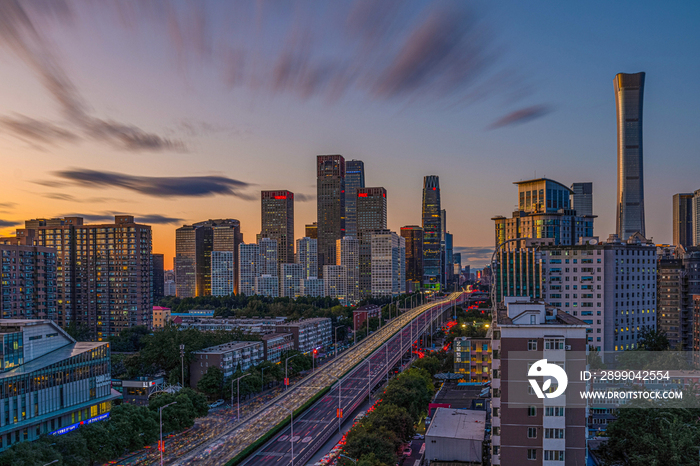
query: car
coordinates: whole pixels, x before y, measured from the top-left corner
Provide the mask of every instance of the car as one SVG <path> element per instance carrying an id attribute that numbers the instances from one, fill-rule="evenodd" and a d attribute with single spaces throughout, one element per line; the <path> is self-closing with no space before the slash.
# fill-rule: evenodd
<path id="1" fill-rule="evenodd" d="M 417 434 L 412 437 L 416 440 L 423 440 L 424 438 L 425 437 L 421 434 Z"/>
<path id="2" fill-rule="evenodd" d="M 412 452 L 412 449 L 409 447 L 408 447 L 403 450 L 403 456 L 407 456 L 405 457 L 411 456 Z"/>
<path id="3" fill-rule="evenodd" d="M 223 405 L 225 403 L 224 400 L 220 399 L 209 405 L 209 408 L 212 409 L 216 408 Z"/>

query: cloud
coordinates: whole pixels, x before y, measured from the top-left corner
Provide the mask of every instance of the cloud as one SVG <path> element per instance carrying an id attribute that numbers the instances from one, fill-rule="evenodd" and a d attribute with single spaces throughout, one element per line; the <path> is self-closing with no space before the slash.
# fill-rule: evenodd
<path id="1" fill-rule="evenodd" d="M 453 247 L 453 252 L 461 254 L 462 262 L 463 265 L 468 265 L 480 267 L 489 264 L 494 248 L 490 247 Z"/>
<path id="2" fill-rule="evenodd" d="M 106 222 L 113 223 L 115 215 L 133 215 L 137 223 L 165 225 L 170 224 L 180 224 L 184 222 L 184 219 L 173 217 L 164 216 L 159 214 L 137 214 L 121 212 L 102 212 L 104 213 L 82 214 L 70 214 L 60 215 L 57 217 L 80 217 L 89 222 Z"/>
<path id="3" fill-rule="evenodd" d="M 56 200 L 69 201 L 74 201 L 76 200 L 74 196 L 68 194 L 60 193 L 46 193 L 41 195 L 43 196 L 43 197 Z"/>
<path id="4" fill-rule="evenodd" d="M 66 141 L 74 142 L 80 139 L 93 139 L 105 142 L 115 147 L 130 151 L 184 150 L 184 144 L 176 140 L 171 140 L 132 125 L 99 118 L 92 115 L 87 104 L 57 58 L 45 37 L 41 33 L 51 21 L 66 25 L 75 20 L 75 15 L 70 4 L 60 0 L 52 1 L 50 6 L 8 0 L 0 2 L 0 46 L 10 50 L 34 72 L 45 89 L 55 100 L 64 119 L 64 125 L 72 128 L 70 129 L 48 122 L 24 116 L 14 117 L 1 117 L 0 126 L 21 139 L 44 144 Z"/>
<path id="5" fill-rule="evenodd" d="M 549 107 L 542 105 L 536 105 L 528 107 L 510 113 L 502 117 L 489 126 L 490 129 L 495 129 L 511 125 L 524 123 L 541 117 L 551 112 Z"/>
<path id="6" fill-rule="evenodd" d="M 300 193 L 295 193 L 295 201 L 302 202 L 311 202 L 316 200 L 316 195 L 312 195 Z"/>
<path id="7" fill-rule="evenodd" d="M 0 208 L 14 208 L 17 204 L 13 202 L 3 202 L 5 203 L 0 203 Z"/>
<path id="8" fill-rule="evenodd" d="M 246 200 L 252 200 L 258 198 L 248 193 L 242 192 L 252 184 L 222 176 L 210 175 L 206 176 L 160 177 L 137 176 L 113 172 L 79 169 L 53 172 L 61 181 L 48 180 L 37 182 L 45 186 L 73 186 L 102 189 L 112 187 L 120 188 L 155 197 L 196 197 L 218 195 L 234 196 Z"/>
<path id="9" fill-rule="evenodd" d="M 0 219 L 0 228 L 4 228 L 17 226 L 21 225 L 21 222 L 17 221 L 7 220 Z"/>

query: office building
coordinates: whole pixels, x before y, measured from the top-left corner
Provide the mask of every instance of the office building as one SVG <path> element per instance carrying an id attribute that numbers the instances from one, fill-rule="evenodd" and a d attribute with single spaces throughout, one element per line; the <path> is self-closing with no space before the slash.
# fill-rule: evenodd
<path id="1" fill-rule="evenodd" d="M 639 235 L 635 235 L 622 242 L 614 233 L 604 243 L 595 238 L 587 238 L 574 246 L 542 245 L 535 254 L 541 267 L 542 287 L 541 297 L 546 303 L 562 310 L 580 319 L 589 326 L 586 338 L 588 344 L 601 352 L 623 351 L 637 348 L 641 330 L 646 327 L 655 329 L 661 318 L 657 314 L 656 255 L 656 245 Z"/>
<path id="2" fill-rule="evenodd" d="M 492 430 L 491 449 L 493 465 L 553 464 L 548 461 L 559 461 L 563 464 L 586 464 L 586 401 L 575 397 L 540 399 L 528 385 L 528 370 L 537 360 L 546 359 L 548 363 L 562 365 L 568 374 L 576 374 L 586 369 L 586 331 L 588 326 L 577 318 L 558 309 L 547 306 L 542 302 L 527 299 L 507 298 L 505 304 L 499 304 L 492 326 L 492 360 L 491 408 Z M 569 377 L 566 393 L 576 394 L 585 390 L 586 382 Z M 542 384 L 544 380 L 538 379 L 537 383 Z"/>
<path id="3" fill-rule="evenodd" d="M 56 249 L 38 246 L 30 246 L 20 245 L 16 238 L 0 239 L 0 254 L 2 269 L 0 288 L 2 319 L 48 319 L 58 322 L 57 309 L 57 280 Z"/>
<path id="4" fill-rule="evenodd" d="M 18 442 L 35 440 L 45 435 L 60 435 L 97 421 L 108 419 L 113 401 L 121 396 L 111 390 L 110 355 L 109 343 L 103 342 L 77 342 L 60 328 L 54 321 L 46 320 L 0 319 L 0 344 L 3 349 L 3 356 L 0 360 L 0 386 L 2 386 L 0 408 L 0 449 L 4 450 Z"/>
<path id="5" fill-rule="evenodd" d="M 258 275 L 269 275 L 277 278 L 279 269 L 277 257 L 278 248 L 276 239 L 263 238 L 258 241 L 259 253 L 259 257 L 257 265 L 257 271 Z"/>
<path id="6" fill-rule="evenodd" d="M 294 349 L 303 353 L 307 353 L 313 350 L 328 347 L 333 343 L 332 338 L 332 324 L 330 318 L 313 318 L 309 319 L 303 319 L 298 321 L 278 323 L 275 329 L 275 333 L 290 333 L 294 335 L 295 347 Z M 328 266 L 332 268 L 337 266 Z"/>
<path id="7" fill-rule="evenodd" d="M 313 222 L 312 224 L 306 224 L 305 227 L 305 236 L 309 238 L 316 239 L 318 238 L 318 229 L 317 222 Z"/>
<path id="8" fill-rule="evenodd" d="M 353 304 L 360 301 L 360 271 L 359 260 L 360 256 L 359 251 L 359 241 L 354 237 L 347 236 L 337 241 L 336 249 L 337 253 L 336 265 L 344 266 L 346 273 L 346 302 Z"/>
<path id="9" fill-rule="evenodd" d="M 119 334 L 122 330 L 139 325 L 150 327 L 152 314 L 152 233 L 149 225 L 135 223 L 133 215 L 116 215 L 114 223 L 96 224 L 84 224 L 81 217 L 27 220 L 24 229 L 17 229 L 17 241 L 21 244 L 56 248 L 56 323 L 65 328 L 72 322 L 85 326 L 93 339 L 100 340 Z"/>
<path id="10" fill-rule="evenodd" d="M 571 208 L 580 216 L 593 216 L 593 199 L 592 182 L 580 182 L 571 184 Z"/>
<path id="11" fill-rule="evenodd" d="M 224 375 L 224 379 L 229 378 L 237 371 L 246 371 L 264 361 L 264 349 L 262 341 L 245 341 L 239 342 L 235 341 L 199 350 L 193 353 L 193 359 L 190 365 L 190 386 L 196 388 L 198 382 L 206 373 L 210 367 L 216 367 L 221 369 Z"/>
<path id="12" fill-rule="evenodd" d="M 491 338 L 490 335 L 483 339 L 477 338 L 458 337 L 453 340 L 454 357 L 454 373 L 458 374 L 463 376 L 465 382 L 486 382 L 490 380 L 491 376 L 492 355 L 491 348 Z"/>
<path id="13" fill-rule="evenodd" d="M 211 296 L 229 296 L 234 293 L 235 277 L 236 273 L 234 255 L 233 251 L 211 251 Z"/>
<path id="14" fill-rule="evenodd" d="M 345 206 L 346 228 L 345 235 L 355 237 L 357 233 L 357 217 L 356 212 L 357 188 L 365 188 L 364 162 L 359 160 L 346 161 L 345 188 Z"/>
<path id="15" fill-rule="evenodd" d="M 151 254 L 151 260 L 153 269 L 152 280 L 152 284 L 153 302 L 158 303 L 164 296 L 164 254 Z"/>
<path id="16" fill-rule="evenodd" d="M 405 242 L 404 238 L 388 230 L 374 232 L 371 237 L 371 293 L 372 297 L 389 297 L 399 295 L 405 293 L 406 280 L 405 279 Z"/>
<path id="17" fill-rule="evenodd" d="M 454 278 L 455 276 L 454 272 L 453 241 L 453 236 L 450 232 L 445 232 L 444 239 L 444 254 L 443 259 L 444 269 L 443 274 L 444 286 L 450 289 L 454 289 Z"/>
<path id="18" fill-rule="evenodd" d="M 295 264 L 280 264 L 280 274 L 279 278 L 280 282 L 280 297 L 296 298 L 297 297 L 302 296 L 302 289 L 304 277 L 304 269 L 303 265 L 294 263 Z"/>
<path id="19" fill-rule="evenodd" d="M 453 253 L 453 272 L 457 279 L 459 285 L 460 276 L 463 274 L 462 273 L 461 253 Z"/>
<path id="20" fill-rule="evenodd" d="M 693 199 L 694 195 L 691 193 L 681 193 L 673 195 L 673 245 L 680 246 L 687 248 L 693 245 Z"/>
<path id="21" fill-rule="evenodd" d="M 424 176 L 424 182 L 422 204 L 423 251 L 423 286 L 427 288 L 439 289 L 442 281 L 441 250 L 442 226 L 440 195 L 439 177 L 434 175 Z"/>
<path id="22" fill-rule="evenodd" d="M 336 241 L 345 235 L 345 159 L 340 155 L 318 155 L 317 160 L 317 204 L 318 256 L 319 278 L 323 278 L 323 266 L 334 264 L 336 256 Z"/>
<path id="23" fill-rule="evenodd" d="M 359 241 L 359 273 L 360 275 L 359 280 L 360 296 L 365 297 L 371 296 L 371 235 L 375 232 L 387 229 L 387 205 L 386 190 L 380 186 L 375 188 L 357 188 L 357 195 L 356 207 L 357 217 L 357 237 Z"/>
<path id="24" fill-rule="evenodd" d="M 255 277 L 254 282 L 255 294 L 263 296 L 274 297 L 272 298 L 279 297 L 279 279 L 275 274 L 275 276 L 264 274 L 266 275 L 259 275 Z"/>
<path id="25" fill-rule="evenodd" d="M 412 283 L 414 290 L 418 289 L 423 277 L 423 230 L 420 226 L 414 225 L 401 227 L 401 236 L 405 239 L 406 252 L 405 250 L 406 263 L 405 268 L 407 281 Z"/>
<path id="26" fill-rule="evenodd" d="M 240 221 L 233 219 L 212 219 L 184 226 L 176 230 L 176 246 L 175 269 L 177 296 L 182 298 L 211 295 L 211 257 L 212 251 L 224 251 L 233 252 L 234 259 L 239 257 L 238 247 L 243 241 L 243 236 L 240 230 Z M 238 265 L 233 263 L 234 277 L 234 292 L 238 292 L 239 279 L 237 275 Z"/>
<path id="27" fill-rule="evenodd" d="M 643 172 L 643 103 L 645 72 L 631 74 L 620 73 L 615 76 L 614 87 L 616 102 L 617 124 L 617 175 L 618 182 L 616 220 L 616 233 L 623 241 L 637 232 L 646 237 L 645 226 L 645 218 Z"/>
<path id="28" fill-rule="evenodd" d="M 324 280 L 313 277 L 302 280 L 301 291 L 301 295 L 303 296 L 318 297 L 325 296 Z"/>
<path id="29" fill-rule="evenodd" d="M 499 245 L 507 241 L 518 238 L 551 239 L 553 244 L 572 245 L 577 243 L 579 237 L 592 237 L 595 216 L 587 216 L 579 215 L 570 205 L 571 190 L 563 184 L 546 178 L 515 182 L 518 186 L 519 196 L 518 210 L 512 213 L 512 219 L 499 216 L 492 218 L 495 223 L 495 244 Z M 524 246 L 524 240 L 505 244 L 504 250 L 516 249 Z"/>
<path id="30" fill-rule="evenodd" d="M 294 335 L 290 333 L 270 333 L 262 335 L 261 339 L 264 349 L 264 360 L 273 363 L 277 363 L 282 362 L 283 357 L 290 351 L 294 350 Z"/>
<path id="31" fill-rule="evenodd" d="M 304 237 L 296 241 L 296 262 L 302 266 L 303 270 L 303 278 L 306 279 L 313 277 L 317 277 L 318 273 L 317 239 L 308 237 Z"/>
<path id="32" fill-rule="evenodd" d="M 288 263 L 292 263 L 294 258 L 294 193 L 287 191 L 261 191 L 261 216 L 262 222 L 261 238 L 269 238 L 277 241 L 277 258 L 279 264 Z"/>
<path id="33" fill-rule="evenodd" d="M 687 251 L 679 247 L 674 255 L 663 254 L 658 256 L 657 274 L 658 313 L 657 314 L 658 328 L 666 334 L 672 349 L 681 350 L 690 350 L 695 346 L 694 339 L 694 305 L 693 296 L 700 294 L 700 252 L 695 247 Z"/>
<path id="34" fill-rule="evenodd" d="M 324 277 L 323 281 L 324 287 L 324 292 L 323 296 L 334 298 L 337 298 L 344 305 L 347 301 L 347 272 L 346 268 L 340 265 L 326 265 L 324 268 Z"/>
<path id="35" fill-rule="evenodd" d="M 482 410 L 460 409 L 454 409 L 443 407 L 438 407 L 433 414 L 430 424 L 425 434 L 425 458 L 426 464 L 438 466 L 445 465 L 486 465 L 483 453 L 486 436 L 486 425 L 487 412 Z"/>
<path id="36" fill-rule="evenodd" d="M 693 245 L 700 248 L 700 189 L 694 192 L 692 204 L 692 211 Z"/>
<path id="37" fill-rule="evenodd" d="M 174 270 L 168 270 L 164 271 L 164 296 L 176 296 L 176 290 L 175 275 Z"/>
<path id="38" fill-rule="evenodd" d="M 165 327 L 171 320 L 171 309 L 166 307 L 157 306 L 153 306 L 152 329 L 161 329 Z"/>
<path id="39" fill-rule="evenodd" d="M 239 293 L 243 295 L 250 296 L 256 294 L 255 285 L 255 279 L 258 275 L 258 263 L 260 255 L 260 252 L 258 244 L 239 244 L 239 270 L 238 274 L 239 278 Z"/>

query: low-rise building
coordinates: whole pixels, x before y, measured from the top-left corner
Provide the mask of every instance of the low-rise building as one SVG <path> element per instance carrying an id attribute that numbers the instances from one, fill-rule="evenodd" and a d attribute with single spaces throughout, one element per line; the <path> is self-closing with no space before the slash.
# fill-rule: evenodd
<path id="1" fill-rule="evenodd" d="M 358 329 L 362 329 L 362 325 L 369 319 L 374 318 L 379 318 L 381 311 L 380 306 L 372 304 L 368 305 L 365 305 L 353 310 L 353 328 L 355 332 Z"/>
<path id="2" fill-rule="evenodd" d="M 110 351 L 108 342 L 77 342 L 51 320 L 38 320 L 0 319 L 0 346 L 2 353 L 0 360 L 0 451 L 20 441 L 33 441 L 46 434 L 60 435 L 76 429 L 80 426 L 108 418 L 113 400 L 121 395 L 111 390 Z"/>
<path id="3" fill-rule="evenodd" d="M 153 306 L 153 329 L 161 329 L 165 327 L 167 323 L 171 321 L 171 309 L 169 308 L 157 306 Z"/>
<path id="4" fill-rule="evenodd" d="M 271 333 L 262 336 L 261 339 L 263 343 L 264 349 L 265 360 L 269 362 L 276 363 L 281 361 L 283 355 L 288 352 L 294 350 L 294 336 L 290 333 Z"/>
<path id="5" fill-rule="evenodd" d="M 485 438 L 487 412 L 482 410 L 455 409 L 440 407 L 435 410 L 429 427 L 425 435 L 425 457 L 426 463 L 432 466 L 464 465 L 475 466 L 484 464 L 483 451 L 483 446 Z"/>
<path id="6" fill-rule="evenodd" d="M 217 367 L 223 371 L 224 378 L 232 376 L 237 370 L 245 371 L 258 364 L 264 360 L 264 354 L 263 343 L 259 341 L 235 341 L 207 348 L 193 353 L 194 358 L 190 365 L 190 385 L 195 388 L 198 382 L 204 375 L 210 367 Z"/>
<path id="7" fill-rule="evenodd" d="M 458 337 L 454 339 L 454 372 L 458 374 L 463 375 L 466 382 L 486 382 L 490 380 L 491 366 L 491 338 L 476 338 Z"/>
<path id="8" fill-rule="evenodd" d="M 275 330 L 276 333 L 289 333 L 293 334 L 295 347 L 294 349 L 303 353 L 307 353 L 317 348 L 328 347 L 332 344 L 332 324 L 330 318 L 313 318 L 292 322 L 287 322 L 278 324 Z"/>
<path id="9" fill-rule="evenodd" d="M 138 378 L 127 380 L 119 380 L 120 384 L 124 403 L 133 404 L 143 406 L 148 406 L 149 402 L 149 397 L 162 388 L 164 381 L 163 377 L 136 377 Z"/>

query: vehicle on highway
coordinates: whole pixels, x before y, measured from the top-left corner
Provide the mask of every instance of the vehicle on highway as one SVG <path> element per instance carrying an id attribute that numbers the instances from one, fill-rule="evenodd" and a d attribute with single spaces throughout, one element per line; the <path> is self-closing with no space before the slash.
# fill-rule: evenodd
<path id="1" fill-rule="evenodd" d="M 212 409 L 216 408 L 220 406 L 224 405 L 225 401 L 222 399 L 220 399 L 209 405 L 209 408 Z"/>

